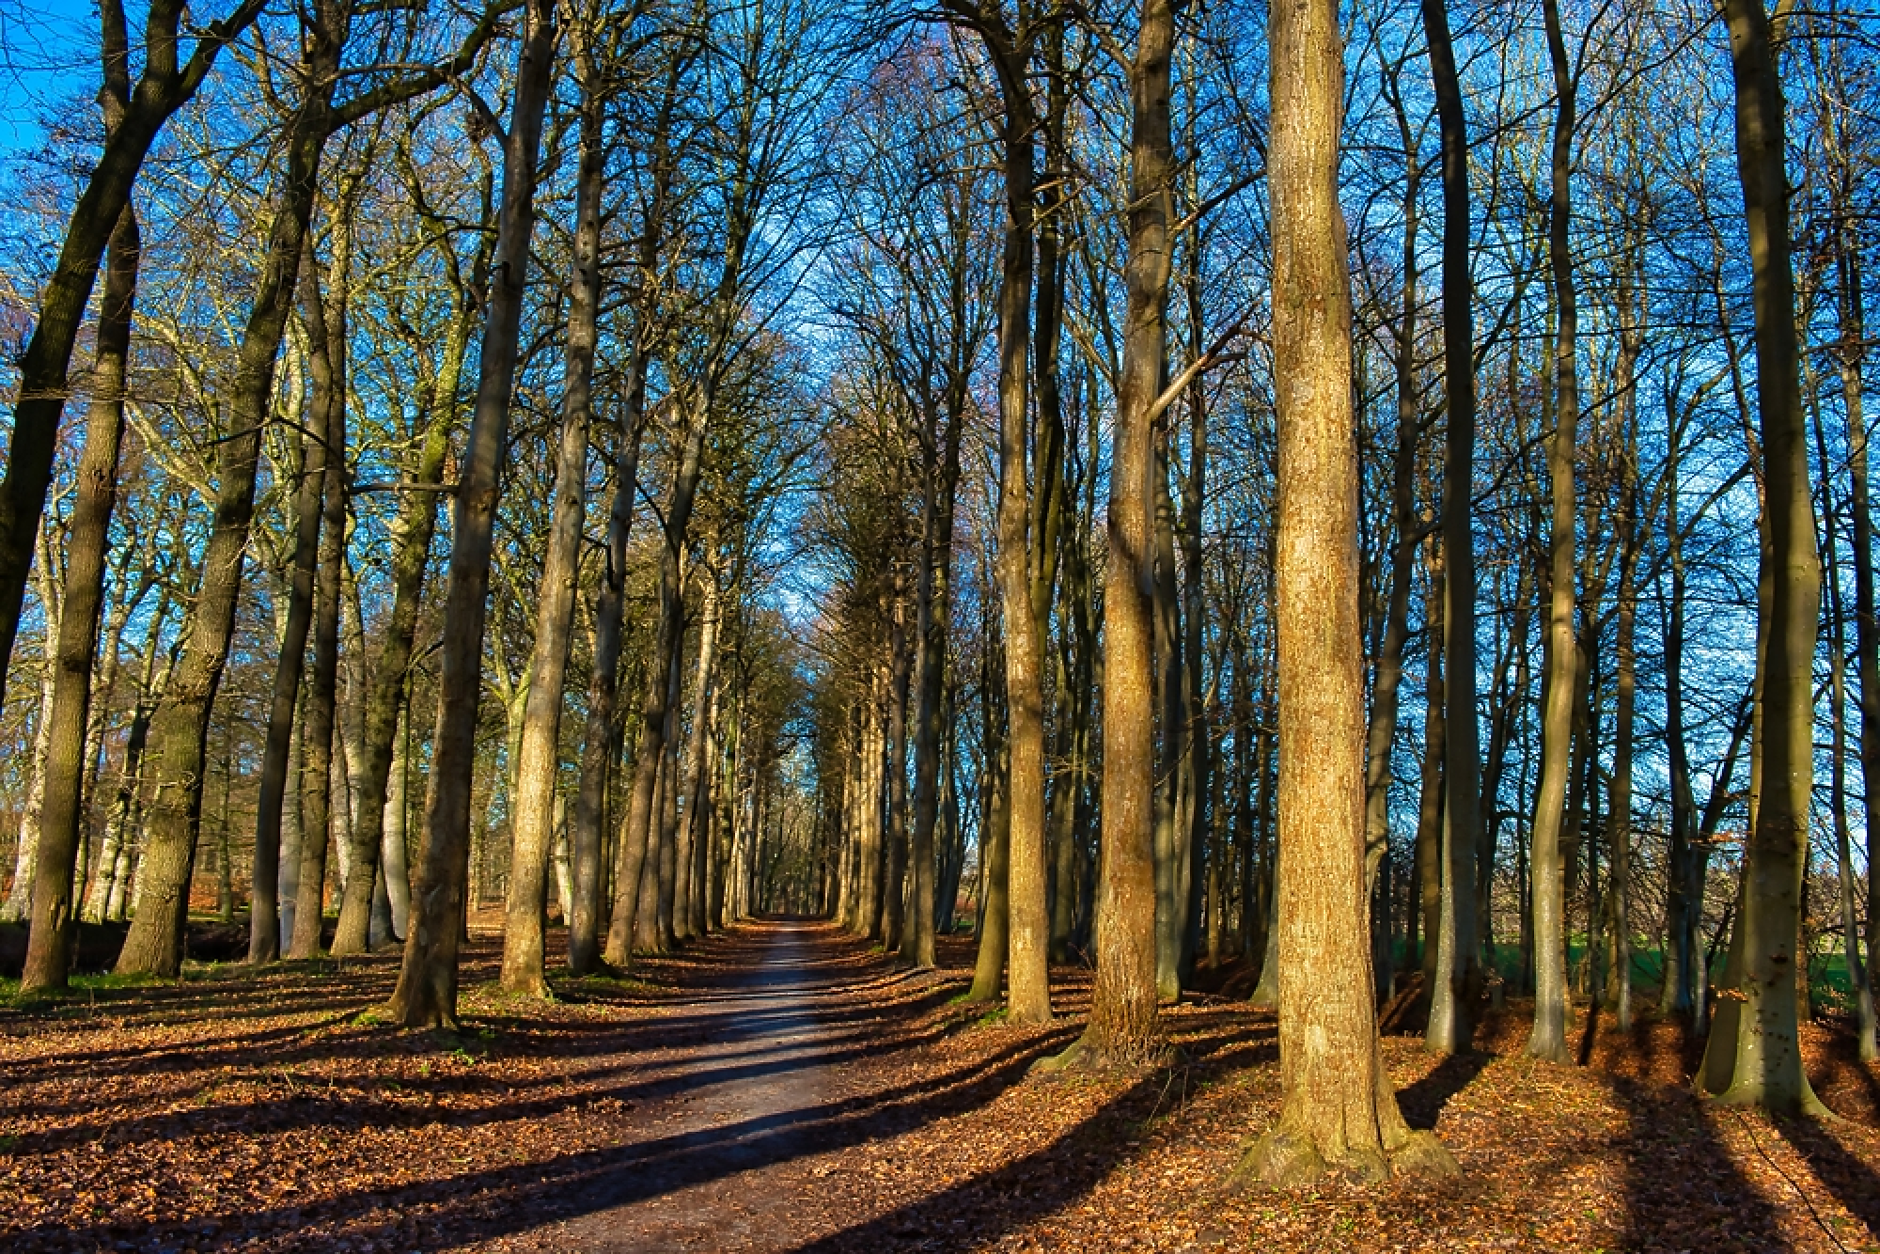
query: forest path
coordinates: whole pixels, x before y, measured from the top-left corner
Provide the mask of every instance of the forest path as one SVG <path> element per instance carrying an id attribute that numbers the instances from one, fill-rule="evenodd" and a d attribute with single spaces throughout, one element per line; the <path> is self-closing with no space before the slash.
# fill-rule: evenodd
<path id="1" fill-rule="evenodd" d="M 752 960 L 681 1003 L 683 1044 L 658 1096 L 633 1110 L 617 1151 L 635 1160 L 631 1176 L 613 1173 L 576 1188 L 587 1195 L 555 1199 L 581 1212 L 578 1216 L 518 1233 L 490 1248 L 505 1250 L 589 1250 L 628 1254 L 674 1250 L 773 1251 L 800 1247 L 818 1176 L 814 1158 L 831 1145 L 831 1121 L 853 1124 L 841 1116 L 844 1095 L 878 1089 L 871 1039 L 877 1020 L 866 994 L 885 980 L 879 968 L 857 967 L 854 943 L 844 944 L 830 925 L 777 919 L 750 928 Z M 852 1126 L 835 1140 L 853 1140 Z"/>

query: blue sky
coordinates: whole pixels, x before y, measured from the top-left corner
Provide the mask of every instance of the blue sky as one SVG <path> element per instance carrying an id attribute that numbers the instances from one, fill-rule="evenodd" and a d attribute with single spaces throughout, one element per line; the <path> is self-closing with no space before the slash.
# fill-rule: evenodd
<path id="1" fill-rule="evenodd" d="M 95 9 L 93 0 L 0 0 L 0 159 L 38 143 L 41 135 L 39 119 L 47 104 L 95 89 Z M 134 24 L 140 15 L 133 9 L 131 19 Z"/>

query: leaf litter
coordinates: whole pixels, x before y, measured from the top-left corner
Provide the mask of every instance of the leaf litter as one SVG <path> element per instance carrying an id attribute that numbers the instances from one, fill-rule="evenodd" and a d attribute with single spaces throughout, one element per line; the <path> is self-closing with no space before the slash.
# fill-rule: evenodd
<path id="1" fill-rule="evenodd" d="M 697 1140 L 693 1061 L 712 1027 L 700 1011 L 763 952 L 766 928 L 755 924 L 637 964 L 630 978 L 560 982 L 555 1003 L 519 1004 L 495 993 L 496 943 L 480 934 L 467 952 L 460 1033 L 396 1031 L 361 1013 L 385 999 L 396 976 L 397 955 L 202 974 L 175 985 L 98 990 L 88 1000 L 0 1009 L 0 1246 L 15 1251 L 557 1249 L 575 1221 L 611 1204 L 640 1154 L 690 1155 L 700 1205 L 725 1207 L 725 1223 L 703 1225 L 714 1251 L 1423 1251 L 1880 1252 L 1880 1072 L 1855 1058 L 1845 1022 L 1808 1024 L 1802 1043 L 1818 1093 L 1842 1118 L 1823 1124 L 1766 1119 L 1694 1097 L 1688 1084 L 1696 1052 L 1678 1025 L 1643 1019 L 1631 1034 L 1596 1029 L 1587 1066 L 1560 1067 L 1523 1058 L 1527 1019 L 1519 1002 L 1488 1019 L 1476 1055 L 1437 1060 L 1413 1037 L 1386 1037 L 1384 1051 L 1411 1123 L 1433 1127 L 1464 1168 L 1460 1180 L 1235 1193 L 1225 1183 L 1247 1145 L 1276 1118 L 1280 1100 L 1274 1016 L 1204 994 L 1165 1013 L 1182 1062 L 1162 1070 L 1031 1073 L 1029 1064 L 1073 1041 L 1090 996 L 1087 971 L 1054 971 L 1058 1023 L 1026 1028 L 960 998 L 971 979 L 971 941 L 948 938 L 940 971 L 911 975 L 831 927 L 818 930 L 814 959 L 840 986 L 818 1009 L 842 1034 L 825 1049 L 814 1103 L 789 1117 L 796 1139 L 754 1162 Z"/>

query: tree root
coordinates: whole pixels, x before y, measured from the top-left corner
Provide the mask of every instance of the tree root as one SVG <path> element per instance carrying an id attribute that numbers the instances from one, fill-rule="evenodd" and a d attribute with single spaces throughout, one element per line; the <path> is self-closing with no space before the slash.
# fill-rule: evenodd
<path id="1" fill-rule="evenodd" d="M 1140 1048 L 1124 1049 L 1092 1042 L 1088 1036 L 1082 1036 L 1060 1053 L 1043 1056 L 1031 1065 L 1028 1074 L 1049 1075 L 1075 1070 L 1085 1071 L 1136 1070 L 1177 1066 L 1186 1061 L 1186 1055 L 1176 1046 L 1161 1037 L 1143 1044 Z"/>
<path id="2" fill-rule="evenodd" d="M 1294 1189 L 1320 1184 L 1329 1176 L 1342 1177 L 1361 1187 L 1376 1187 L 1396 1178 L 1444 1179 L 1460 1175 L 1459 1164 L 1432 1132 L 1413 1131 L 1404 1142 L 1388 1152 L 1368 1147 L 1346 1147 L 1328 1157 L 1313 1136 L 1276 1125 L 1254 1143 L 1228 1181 L 1230 1189 Z"/>

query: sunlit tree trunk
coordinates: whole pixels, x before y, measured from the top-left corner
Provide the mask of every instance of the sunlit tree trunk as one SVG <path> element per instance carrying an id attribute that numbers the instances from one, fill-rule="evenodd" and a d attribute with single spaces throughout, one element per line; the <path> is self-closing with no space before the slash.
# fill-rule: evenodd
<path id="1" fill-rule="evenodd" d="M 1735 92 L 1736 147 L 1746 213 L 1754 286 L 1758 410 L 1767 501 L 1771 592 L 1766 629 L 1759 805 L 1746 843 L 1742 903 L 1737 922 L 1742 960 L 1738 989 L 1744 998 L 1733 1042 L 1713 1032 L 1708 1051 L 1734 1048 L 1733 1078 L 1718 1100 L 1791 1115 L 1823 1111 L 1802 1069 L 1797 1020 L 1798 931 L 1813 779 L 1813 665 L 1817 641 L 1821 575 L 1799 384 L 1795 297 L 1791 267 L 1783 96 L 1768 17 L 1761 0 L 1726 0 Z"/>
<path id="2" fill-rule="evenodd" d="M 303 23 L 306 92 L 283 140 L 287 157 L 252 306 L 237 355 L 236 376 L 227 407 L 230 427 L 217 450 L 217 496 L 211 533 L 203 549 L 199 580 L 184 628 L 185 645 L 151 724 L 149 753 L 153 777 L 146 814 L 146 840 L 138 871 L 138 902 L 132 925 L 115 967 L 119 974 L 174 976 L 179 969 L 200 814 L 210 712 L 228 659 L 240 596 L 262 434 L 272 400 L 276 361 L 291 308 L 316 195 L 323 147 L 331 129 L 332 96 L 349 24 L 344 4 L 321 4 Z"/>
<path id="3" fill-rule="evenodd" d="M 901 946 L 907 907 L 906 877 L 909 864 L 906 779 L 908 706 L 911 680 L 912 649 L 908 636 L 903 564 L 896 561 L 887 611 L 889 620 L 886 644 L 888 673 L 885 740 L 886 762 L 883 796 L 886 814 L 884 834 L 884 870 L 881 937 L 885 949 L 892 952 Z"/>
<path id="4" fill-rule="evenodd" d="M 998 309 L 999 397 L 997 555 L 996 573 L 1004 621 L 1008 767 L 1006 783 L 1009 824 L 1008 1012 L 1015 1023 L 1042 1023 L 1051 1018 L 1048 966 L 1049 931 L 1044 813 L 1044 729 L 1041 654 L 1031 576 L 1031 510 L 1027 479 L 1031 294 L 1033 275 L 1034 117 L 1026 75 L 1027 51 L 1009 47 L 995 52 L 1005 109 L 1001 122 L 1006 215 Z"/>
<path id="5" fill-rule="evenodd" d="M 1569 63 L 1556 0 L 1542 0 L 1556 95 L 1556 114 L 1552 141 L 1549 249 L 1557 323 L 1553 349 L 1555 420 L 1547 448 L 1552 508 L 1541 768 L 1531 838 L 1532 905 L 1534 942 L 1535 1014 L 1527 1049 L 1530 1055 L 1556 1062 L 1569 1060 L 1566 1038 L 1567 997 L 1566 874 L 1562 851 L 1568 783 L 1572 768 L 1575 697 L 1579 689 L 1578 654 L 1574 624 L 1576 573 L 1574 558 L 1575 516 L 1574 466 L 1579 403 L 1576 366 L 1577 300 L 1570 247 L 1571 158 L 1577 115 L 1577 81 Z"/>
<path id="6" fill-rule="evenodd" d="M 559 448 L 556 455 L 551 513 L 536 621 L 518 767 L 500 982 L 506 992 L 534 999 L 549 995 L 543 966 L 547 875 L 553 834 L 565 673 L 571 640 L 586 506 L 588 436 L 601 290 L 600 245 L 605 166 L 602 90 L 589 32 L 576 23 L 573 56 L 582 89 L 576 204 Z"/>
<path id="7" fill-rule="evenodd" d="M 1165 368 L 1175 167 L 1170 100 L 1176 13 L 1170 0 L 1144 0 L 1136 56 L 1130 68 L 1132 127 L 1123 367 L 1119 382 L 1106 521 L 1109 551 L 1104 588 L 1104 665 L 1102 691 L 1101 864 L 1096 911 L 1097 974 L 1091 1013 L 1080 1047 L 1092 1055 L 1139 1063 L 1155 1059 L 1164 1047 L 1158 1008 L 1154 815 L 1155 763 L 1152 595 L 1154 568 L 1151 484 L 1155 414 Z"/>
<path id="8" fill-rule="evenodd" d="M 1364 870 L 1364 821 L 1362 644 L 1358 617 L 1357 462 L 1352 416 L 1350 283 L 1337 175 L 1344 75 L 1337 6 L 1330 0 L 1275 6 L 1269 34 L 1271 126 L 1268 154 L 1273 226 L 1273 355 L 1278 441 L 1275 621 L 1278 636 L 1280 748 L 1280 1061 L 1283 1096 L 1280 1120 L 1248 1151 L 1241 1176 L 1273 1186 L 1310 1181 L 1332 1167 L 1374 1182 L 1404 1171 L 1456 1171 L 1451 1157 L 1427 1134 L 1412 1136 L 1397 1106 L 1377 1039 Z"/>
<path id="9" fill-rule="evenodd" d="M 981 829 L 978 940 L 974 977 L 966 998 L 970 1002 L 996 1001 L 1000 995 L 1008 948 L 1009 816 L 1007 782 L 1008 748 L 994 693 L 998 673 L 992 660 L 993 647 L 983 650 L 980 680 L 982 726 L 984 730 L 982 785 L 984 804 Z M 995 647 L 999 639 L 995 625 L 991 624 L 986 645 Z"/>
<path id="10" fill-rule="evenodd" d="M 311 409 L 327 444 L 318 565 L 313 611 L 313 656 L 303 717 L 305 721 L 301 863 L 294 920 L 287 956 L 295 960 L 316 957 L 322 946 L 328 852 L 340 839 L 344 795 L 336 797 L 333 787 L 337 737 L 337 687 L 340 614 L 345 546 L 345 413 L 348 399 L 344 296 L 348 226 L 336 230 L 332 291 L 322 297 L 317 260 L 309 253 L 304 264 L 305 309 L 315 401 Z M 340 198 L 341 212 L 350 197 Z"/>
<path id="11" fill-rule="evenodd" d="M 695 675 L 691 726 L 685 753 L 685 777 L 679 793 L 684 802 L 677 848 L 678 881 L 675 887 L 674 932 L 681 941 L 704 933 L 703 921 L 695 917 L 691 908 L 695 895 L 692 872 L 707 832 L 702 812 L 709 797 L 707 762 L 711 716 L 715 696 L 722 609 L 716 573 L 705 571 L 705 590 Z"/>

